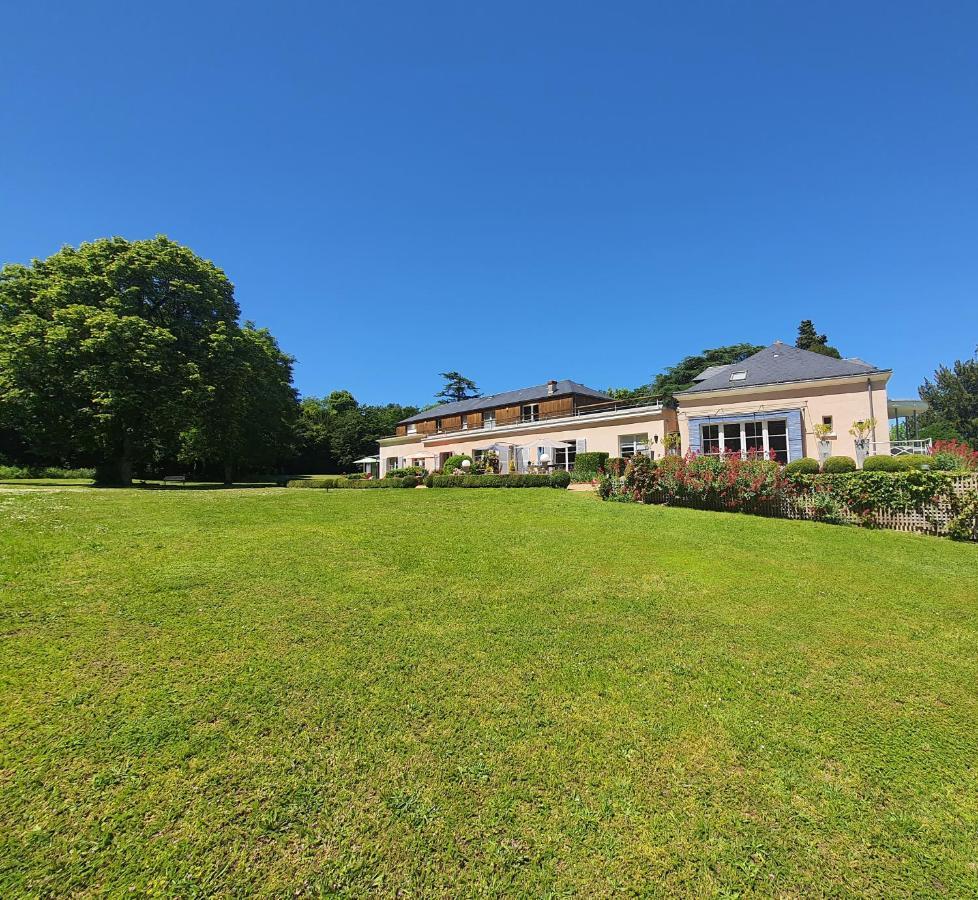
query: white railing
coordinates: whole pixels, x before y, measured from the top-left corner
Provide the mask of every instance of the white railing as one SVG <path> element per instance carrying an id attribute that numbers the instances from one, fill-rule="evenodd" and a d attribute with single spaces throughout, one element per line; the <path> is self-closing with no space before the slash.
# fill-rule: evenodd
<path id="1" fill-rule="evenodd" d="M 877 446 L 883 447 L 888 445 L 890 454 L 895 456 L 904 455 L 926 455 L 930 453 L 932 440 L 928 439 L 878 442 L 870 442 L 871 453 L 877 453 Z"/>

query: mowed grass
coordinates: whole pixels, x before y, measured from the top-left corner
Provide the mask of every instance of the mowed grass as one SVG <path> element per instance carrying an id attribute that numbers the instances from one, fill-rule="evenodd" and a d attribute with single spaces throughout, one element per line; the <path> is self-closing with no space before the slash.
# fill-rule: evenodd
<path id="1" fill-rule="evenodd" d="M 298 490 L 130 491 L 77 489 L 0 493 L 0 593 L 3 599 L 0 896 L 623 896 L 974 896 L 978 888 L 978 547 L 929 538 L 713 513 L 601 503 L 591 496 L 553 490 L 303 491 Z"/>

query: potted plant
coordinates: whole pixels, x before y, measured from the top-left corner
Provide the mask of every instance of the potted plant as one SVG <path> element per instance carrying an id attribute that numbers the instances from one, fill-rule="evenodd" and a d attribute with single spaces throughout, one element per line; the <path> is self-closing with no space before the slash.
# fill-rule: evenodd
<path id="1" fill-rule="evenodd" d="M 822 463 L 831 455 L 830 452 L 831 445 L 827 438 L 831 434 L 832 428 L 829 424 L 823 423 L 818 423 L 814 425 L 813 430 L 818 443 L 819 462 Z"/>
<path id="2" fill-rule="evenodd" d="M 875 418 L 868 418 L 864 420 L 855 420 L 849 430 L 850 435 L 855 439 L 855 445 L 857 468 L 862 469 L 864 461 L 869 451 L 869 437 L 876 424 Z"/>

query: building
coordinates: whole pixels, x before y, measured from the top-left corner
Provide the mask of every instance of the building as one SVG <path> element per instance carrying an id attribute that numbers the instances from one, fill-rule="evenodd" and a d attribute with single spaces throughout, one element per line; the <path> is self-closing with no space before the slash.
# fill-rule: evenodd
<path id="1" fill-rule="evenodd" d="M 599 451 L 626 458 L 639 452 L 659 459 L 666 453 L 667 435 L 678 435 L 682 449 L 705 453 L 761 451 L 774 454 L 781 462 L 820 455 L 815 425 L 827 426 L 827 454 L 857 457 L 854 437 L 848 432 L 854 421 L 873 419 L 877 423 L 869 435 L 868 453 L 890 453 L 886 385 L 892 373 L 858 359 L 839 360 L 777 342 L 739 363 L 705 370 L 693 385 L 667 404 L 651 396 L 618 402 L 603 393 L 568 380 L 437 406 L 399 422 L 395 435 L 379 440 L 381 473 L 412 465 L 439 470 L 451 454 L 465 454 L 477 459 L 489 450 L 499 455 L 501 471 L 526 471 L 539 463 L 572 470 L 577 453 Z"/>

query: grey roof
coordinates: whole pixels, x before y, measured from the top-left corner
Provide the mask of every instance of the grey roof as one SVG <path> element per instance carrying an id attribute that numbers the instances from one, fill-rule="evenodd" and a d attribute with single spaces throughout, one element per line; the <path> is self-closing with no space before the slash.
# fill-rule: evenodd
<path id="1" fill-rule="evenodd" d="M 608 395 L 570 380 L 558 380 L 552 395 L 547 383 L 540 385 L 502 393 L 443 404 L 401 420 L 396 424 L 406 424 L 433 418 L 450 416 L 458 414 L 535 401 L 571 394 L 577 394 L 601 400 L 611 400 Z"/>
<path id="2" fill-rule="evenodd" d="M 686 390 L 676 393 L 680 395 L 721 390 L 867 374 L 885 371 L 858 359 L 837 359 L 782 343 L 779 341 L 738 363 L 721 367 L 712 367 L 702 374 L 707 376 Z M 731 377 L 744 372 L 744 377 L 731 381 Z"/>
<path id="3" fill-rule="evenodd" d="M 701 382 L 731 367 L 728 363 L 727 365 L 717 365 L 711 366 L 704 370 L 692 380 L 696 382 Z"/>

